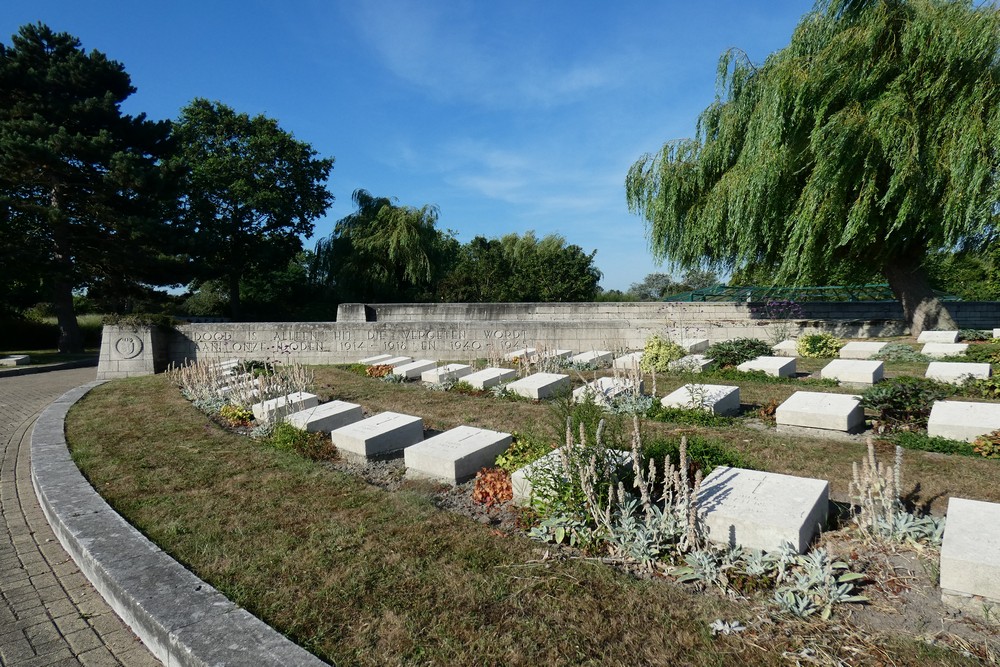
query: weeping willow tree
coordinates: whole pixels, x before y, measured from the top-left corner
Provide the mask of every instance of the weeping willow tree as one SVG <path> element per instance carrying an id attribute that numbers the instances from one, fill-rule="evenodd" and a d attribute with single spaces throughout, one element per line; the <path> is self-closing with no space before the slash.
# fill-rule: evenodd
<path id="1" fill-rule="evenodd" d="M 626 180 L 627 205 L 645 218 L 652 254 L 682 269 L 707 264 L 726 271 L 753 266 L 770 268 L 775 284 L 821 284 L 835 272 L 869 276 L 873 270 L 885 276 L 900 301 L 912 332 L 956 325 L 932 293 L 921 265 L 928 253 L 944 249 L 979 250 L 997 242 L 1000 109 L 1000 14 L 994 5 L 945 0 L 820 0 L 798 25 L 789 45 L 756 66 L 736 50 L 720 58 L 717 99 L 699 116 L 695 138 L 669 142 L 657 154 L 643 156 L 631 167 Z"/>

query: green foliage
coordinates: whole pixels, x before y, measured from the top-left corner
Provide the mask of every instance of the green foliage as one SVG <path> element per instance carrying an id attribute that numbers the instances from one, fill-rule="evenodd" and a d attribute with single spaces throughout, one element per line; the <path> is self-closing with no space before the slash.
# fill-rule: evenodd
<path id="1" fill-rule="evenodd" d="M 794 616 L 802 618 L 818 614 L 824 619 L 830 618 L 834 604 L 863 602 L 867 601 L 867 597 L 856 594 L 856 582 L 864 577 L 861 574 L 850 572 L 847 563 L 832 560 L 824 548 L 818 548 L 808 554 L 794 557 L 799 570 L 794 578 L 790 578 L 786 585 L 777 588 L 772 599 L 781 610 Z"/>
<path id="2" fill-rule="evenodd" d="M 902 431 L 891 434 L 888 439 L 891 443 L 907 449 L 957 455 L 972 456 L 976 454 L 971 444 L 963 441 L 956 441 L 945 438 L 929 436 L 925 433 L 909 431 Z"/>
<path id="3" fill-rule="evenodd" d="M 636 300 L 643 301 L 657 301 L 672 295 L 713 286 L 721 282 L 718 273 L 710 269 L 695 268 L 685 271 L 681 279 L 677 282 L 671 274 L 661 273 L 650 273 L 641 282 L 632 284 L 627 293 Z"/>
<path id="4" fill-rule="evenodd" d="M 973 378 L 969 375 L 962 384 L 961 389 L 964 394 L 990 399 L 1000 399 L 1000 377 L 996 376 L 992 376 L 988 378 Z"/>
<path id="5" fill-rule="evenodd" d="M 955 393 L 955 387 L 924 378 L 902 376 L 885 380 L 866 389 L 861 395 L 861 402 L 864 409 L 876 411 L 876 429 L 882 431 L 925 429 L 933 402 L 949 397 Z"/>
<path id="6" fill-rule="evenodd" d="M 687 457 L 694 470 L 700 470 L 706 475 L 719 466 L 725 466 L 749 469 L 756 469 L 757 466 L 738 452 L 731 449 L 719 441 L 692 436 L 687 436 Z M 675 466 L 679 465 L 680 436 L 676 437 L 652 439 L 642 447 L 643 467 L 647 467 L 650 460 L 654 460 L 662 471 L 664 459 L 668 456 Z"/>
<path id="7" fill-rule="evenodd" d="M 686 355 L 685 350 L 678 344 L 655 334 L 646 341 L 641 361 L 640 368 L 645 371 L 667 372 L 670 363 L 679 359 Z"/>
<path id="8" fill-rule="evenodd" d="M 1000 364 L 1000 338 L 986 343 L 970 344 L 965 353 L 965 360 L 971 362 L 996 364 Z"/>
<path id="9" fill-rule="evenodd" d="M 816 333 L 801 336 L 797 342 L 797 353 L 800 357 L 811 358 L 827 358 L 836 357 L 844 342 L 829 333 Z"/>
<path id="10" fill-rule="evenodd" d="M 541 438 L 529 433 L 512 432 L 512 443 L 507 450 L 498 456 L 495 461 L 496 466 L 511 473 L 531 463 L 552 451 L 553 447 L 552 443 L 548 440 Z"/>
<path id="11" fill-rule="evenodd" d="M 973 450 L 982 457 L 992 459 L 1000 459 L 1000 430 L 979 436 L 973 441 L 972 446 Z"/>
<path id="12" fill-rule="evenodd" d="M 944 250 L 930 253 L 924 263 L 931 285 L 945 294 L 955 295 L 966 301 L 991 301 L 1000 300 L 1000 248 L 994 246 L 978 251 L 957 251 Z M 977 340 L 968 337 L 964 340 Z"/>
<path id="13" fill-rule="evenodd" d="M 766 342 L 758 339 L 746 338 L 738 338 L 733 340 L 721 341 L 710 346 L 704 355 L 714 360 L 720 368 L 733 367 L 761 356 L 771 356 L 773 352 L 770 345 Z"/>
<path id="14" fill-rule="evenodd" d="M 891 342 L 885 345 L 879 352 L 871 357 L 872 359 L 881 360 L 888 362 L 928 362 L 929 358 L 909 345 L 903 343 Z"/>
<path id="15" fill-rule="evenodd" d="M 993 340 L 992 331 L 975 329 L 961 329 L 959 332 L 959 340 L 966 342 L 980 342 L 991 341 Z"/>
<path id="16" fill-rule="evenodd" d="M 712 427 L 733 425 L 733 417 L 718 416 L 710 411 L 694 408 L 690 409 L 663 406 L 659 401 L 654 401 L 645 413 L 647 418 L 662 422 L 692 426 L 701 426 Z"/>
<path id="17" fill-rule="evenodd" d="M 193 232 L 189 239 L 189 252 L 194 259 L 199 279 L 221 279 L 229 291 L 229 309 L 235 317 L 243 316 L 241 281 L 255 274 L 265 274 L 283 269 L 302 249 L 300 237 L 312 235 L 315 220 L 324 214 L 334 199 L 325 184 L 333 165 L 333 159 L 318 158 L 315 150 L 308 144 L 297 140 L 270 118 L 239 113 L 224 104 L 197 98 L 183 109 L 175 127 L 179 162 L 189 170 L 184 181 L 184 220 Z"/>
<path id="18" fill-rule="evenodd" d="M 304 457 L 315 461 L 331 460 L 337 457 L 335 448 L 327 435 L 319 432 L 308 432 L 297 428 L 289 424 L 283 422 L 274 425 L 266 439 L 267 444 L 279 450 L 295 452 Z"/>
<path id="19" fill-rule="evenodd" d="M 788 46 L 754 65 L 736 48 L 721 56 L 718 69 L 717 99 L 699 115 L 696 138 L 669 142 L 654 155 L 644 155 L 629 170 L 625 187 L 628 207 L 646 218 L 654 257 L 685 267 L 708 265 L 729 270 L 754 265 L 768 267 L 773 283 L 823 284 L 837 270 L 863 275 L 873 270 L 882 271 L 901 300 L 913 332 L 950 320 L 930 291 L 920 267 L 930 249 L 960 247 L 971 249 L 988 247 L 995 239 L 995 203 L 1000 197 L 993 156 L 1000 150 L 1000 105 L 992 104 L 1000 92 L 1000 15 L 993 6 L 961 2 L 851 2 L 820 0 L 798 25 Z M 925 319 L 916 309 L 920 303 L 932 310 Z"/>
<path id="20" fill-rule="evenodd" d="M 250 423 L 255 418 L 251 409 L 241 406 L 227 404 L 222 406 L 218 412 L 218 416 L 232 426 L 244 426 Z"/>

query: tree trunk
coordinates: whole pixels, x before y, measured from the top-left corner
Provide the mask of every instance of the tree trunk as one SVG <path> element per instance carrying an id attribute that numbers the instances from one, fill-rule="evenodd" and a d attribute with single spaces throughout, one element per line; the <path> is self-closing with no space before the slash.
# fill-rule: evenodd
<path id="1" fill-rule="evenodd" d="M 942 303 L 933 293 L 919 259 L 909 258 L 902 258 L 898 261 L 887 265 L 882 269 L 891 288 L 901 303 L 905 319 L 909 325 L 911 335 L 918 336 L 923 330 L 957 330 L 958 326 Z"/>
<path id="2" fill-rule="evenodd" d="M 72 278 L 74 267 L 71 250 L 62 212 L 59 186 L 54 186 L 50 194 L 50 205 L 52 209 L 53 257 L 56 270 L 52 285 L 53 307 L 55 311 L 60 332 L 58 347 L 59 353 L 83 353 L 83 340 L 76 317 L 73 301 L 73 287 Z"/>

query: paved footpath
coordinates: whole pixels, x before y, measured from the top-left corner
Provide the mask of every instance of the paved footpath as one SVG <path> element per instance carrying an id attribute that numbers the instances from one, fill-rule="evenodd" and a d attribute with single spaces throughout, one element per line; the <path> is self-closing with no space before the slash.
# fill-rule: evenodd
<path id="1" fill-rule="evenodd" d="M 48 665 L 125 666 L 155 666 L 160 664 L 106 604 L 58 542 L 48 524 L 37 501 L 30 477 L 30 435 L 35 419 L 47 405 L 70 389 L 95 379 L 96 369 L 91 367 L 10 377 L 0 376 L 0 666 L 29 667 Z"/>

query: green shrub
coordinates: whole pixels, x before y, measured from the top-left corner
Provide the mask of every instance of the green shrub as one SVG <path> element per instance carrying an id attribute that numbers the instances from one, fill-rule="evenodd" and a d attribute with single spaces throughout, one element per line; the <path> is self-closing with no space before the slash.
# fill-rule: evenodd
<path id="1" fill-rule="evenodd" d="M 731 449 L 721 442 L 687 435 L 687 456 L 694 470 L 701 470 L 705 476 L 718 466 L 726 466 L 751 469 L 756 467 L 740 453 Z M 675 438 L 658 438 L 651 440 L 644 445 L 642 455 L 644 469 L 648 469 L 649 461 L 654 460 L 661 474 L 664 460 L 668 455 L 674 466 L 679 465 L 679 457 L 680 435 Z"/>
<path id="2" fill-rule="evenodd" d="M 881 360 L 889 362 L 928 362 L 929 358 L 910 346 L 902 343 L 894 342 L 890 342 L 883 347 L 879 352 L 871 357 L 873 360 Z"/>
<path id="3" fill-rule="evenodd" d="M 336 458 L 336 450 L 329 436 L 319 432 L 307 432 L 284 422 L 274 425 L 265 442 L 279 450 L 295 452 L 306 458 L 317 461 L 331 460 Z"/>
<path id="4" fill-rule="evenodd" d="M 996 364 L 1000 364 L 1000 339 L 996 340 L 998 341 L 969 345 L 965 353 L 965 360 L 972 362 Z"/>
<path id="5" fill-rule="evenodd" d="M 706 357 L 713 359 L 721 367 L 733 367 L 761 356 L 771 356 L 773 353 L 771 345 L 762 340 L 749 338 L 739 338 L 734 340 L 723 341 L 711 345 L 705 353 Z"/>
<path id="6" fill-rule="evenodd" d="M 862 406 L 877 413 L 875 426 L 878 431 L 913 430 L 926 428 L 927 420 L 933 403 L 954 394 L 957 388 L 929 379 L 903 376 L 886 380 L 867 389 L 861 394 Z"/>
<path id="7" fill-rule="evenodd" d="M 647 418 L 662 422 L 693 426 L 727 426 L 733 424 L 733 418 L 729 417 L 719 416 L 707 410 L 666 407 L 656 400 L 646 413 Z"/>
<path id="8" fill-rule="evenodd" d="M 973 441 L 972 446 L 974 452 L 986 458 L 995 459 L 1000 459 L 1000 430 L 979 436 Z"/>
<path id="9" fill-rule="evenodd" d="M 685 350 L 678 344 L 654 334 L 646 342 L 640 366 L 643 371 L 651 371 L 664 372 L 668 370 L 669 363 L 677 360 L 686 355 Z"/>
<path id="10" fill-rule="evenodd" d="M 975 378 L 967 376 L 961 386 L 962 392 L 968 395 L 989 399 L 1000 399 L 1000 377 L 994 376 L 987 378 Z"/>
<path id="11" fill-rule="evenodd" d="M 800 357 L 809 358 L 827 358 L 836 357 L 839 351 L 844 344 L 841 340 L 828 333 L 802 335 L 797 342 L 797 353 Z"/>
<path id="12" fill-rule="evenodd" d="M 218 412 L 219 417 L 228 423 L 232 426 L 244 426 L 249 424 L 254 418 L 253 411 L 243 406 L 231 405 L 227 404 L 222 406 Z"/>
<path id="13" fill-rule="evenodd" d="M 553 450 L 553 443 L 546 439 L 537 437 L 532 434 L 513 432 L 512 437 L 512 443 L 507 450 L 496 458 L 495 465 L 509 473 L 512 473 L 544 456 Z"/>
<path id="14" fill-rule="evenodd" d="M 906 449 L 957 455 L 972 456 L 976 455 L 972 444 L 966 442 L 952 440 L 945 438 L 928 436 L 924 433 L 902 431 L 891 435 L 888 439 L 891 444 L 900 446 Z"/>
<path id="15" fill-rule="evenodd" d="M 352 364 L 346 365 L 345 369 L 347 371 L 363 377 L 367 377 L 367 373 L 368 365 L 359 363 L 354 363 Z"/>
<path id="16" fill-rule="evenodd" d="M 961 329 L 959 332 L 959 339 L 966 342 L 981 341 L 988 341 L 993 339 L 992 332 L 987 330 L 969 329 Z"/>

